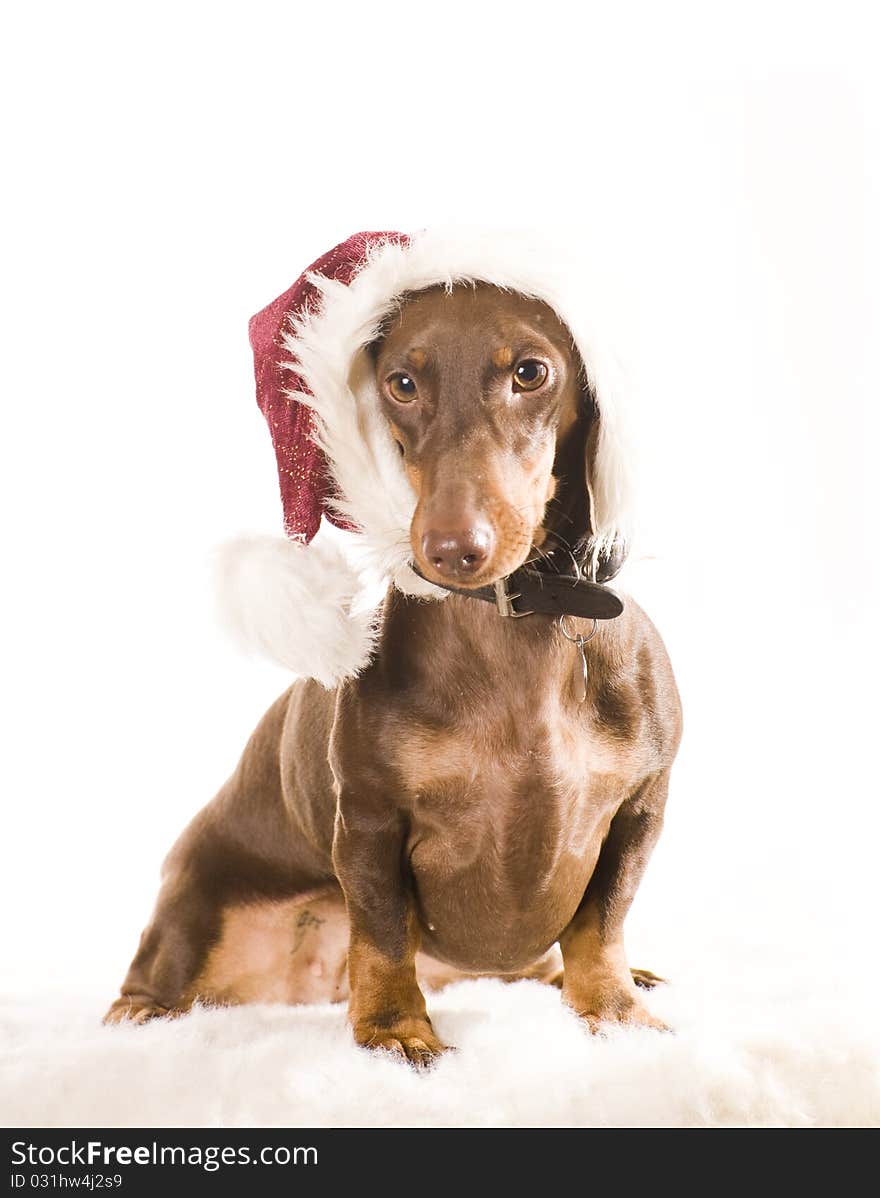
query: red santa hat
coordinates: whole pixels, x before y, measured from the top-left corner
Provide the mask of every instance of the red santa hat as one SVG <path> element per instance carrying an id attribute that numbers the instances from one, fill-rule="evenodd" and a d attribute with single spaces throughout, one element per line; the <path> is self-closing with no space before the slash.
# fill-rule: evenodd
<path id="1" fill-rule="evenodd" d="M 313 263 L 284 294 L 250 320 L 258 403 L 268 423 L 277 459 L 286 538 L 240 538 L 221 554 L 221 595 L 226 616 L 244 641 L 280 661 L 296 675 L 314 677 L 328 687 L 360 671 L 369 660 L 377 631 L 376 597 L 389 583 L 408 593 L 439 599 L 447 593 L 426 583 L 412 571 L 409 528 L 416 501 L 382 411 L 366 350 L 402 295 L 432 286 L 482 282 L 544 300 L 567 326 L 580 353 L 596 403 L 600 425 L 592 474 L 593 548 L 598 552 L 626 539 L 629 532 L 629 464 L 615 365 L 599 333 L 583 270 L 572 253 L 523 234 L 431 229 L 410 236 L 395 231 L 356 233 Z M 348 533 L 346 537 L 319 534 L 323 517 Z"/>

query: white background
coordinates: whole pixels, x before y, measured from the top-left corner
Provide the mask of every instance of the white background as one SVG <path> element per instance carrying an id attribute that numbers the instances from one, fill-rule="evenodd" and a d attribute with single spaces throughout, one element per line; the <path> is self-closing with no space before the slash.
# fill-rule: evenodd
<path id="1" fill-rule="evenodd" d="M 813 954 L 818 970 L 874 937 L 877 842 L 877 578 L 878 88 L 870 5 L 542 3 L 16 5 L 4 19 L 0 71 L 5 128 L 2 238 L 3 790 L 2 955 L 6 990 L 91 989 L 110 1002 L 154 898 L 160 860 L 178 832 L 231 771 L 248 732 L 288 679 L 273 667 L 239 658 L 215 627 L 207 563 L 212 546 L 240 530 L 278 531 L 281 515 L 269 437 L 254 400 L 246 321 L 329 246 L 361 227 L 414 229 L 442 221 L 548 227 L 587 241 L 614 276 L 621 351 L 629 364 L 642 443 L 646 561 L 635 590 L 668 640 L 688 719 L 664 836 L 630 922 L 639 964 L 661 970 L 713 940 L 753 944 L 756 952 Z"/>

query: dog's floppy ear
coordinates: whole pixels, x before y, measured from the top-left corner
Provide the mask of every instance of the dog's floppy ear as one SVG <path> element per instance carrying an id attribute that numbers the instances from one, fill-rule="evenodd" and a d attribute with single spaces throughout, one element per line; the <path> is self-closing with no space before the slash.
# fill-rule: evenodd
<path id="1" fill-rule="evenodd" d="M 621 570 L 627 557 L 628 548 L 622 537 L 616 537 L 611 545 L 596 546 L 594 536 L 596 507 L 592 482 L 595 477 L 600 431 L 600 413 L 588 389 L 585 396 L 589 413 L 589 423 L 584 454 L 585 484 L 588 504 L 588 530 L 582 554 L 589 575 L 595 582 L 606 583 L 613 579 Z"/>

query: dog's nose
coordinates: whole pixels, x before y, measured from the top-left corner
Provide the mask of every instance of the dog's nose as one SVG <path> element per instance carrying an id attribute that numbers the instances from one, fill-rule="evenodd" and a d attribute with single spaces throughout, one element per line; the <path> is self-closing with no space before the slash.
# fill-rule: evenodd
<path id="1" fill-rule="evenodd" d="M 422 547 L 426 559 L 438 573 L 448 577 L 464 577 L 476 573 L 489 558 L 493 542 L 493 534 L 488 525 L 478 525 L 464 531 L 428 530 L 422 538 Z"/>

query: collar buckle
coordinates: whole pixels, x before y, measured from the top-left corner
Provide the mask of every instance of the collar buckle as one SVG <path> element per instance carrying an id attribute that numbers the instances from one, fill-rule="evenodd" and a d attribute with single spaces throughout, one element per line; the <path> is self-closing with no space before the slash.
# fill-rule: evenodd
<path id="1" fill-rule="evenodd" d="M 514 609 L 513 602 L 521 597 L 521 593 L 510 594 L 507 585 L 509 578 L 505 577 L 494 583 L 495 603 L 498 614 L 503 617 L 516 619 L 535 614 L 531 611 L 519 612 Z"/>

